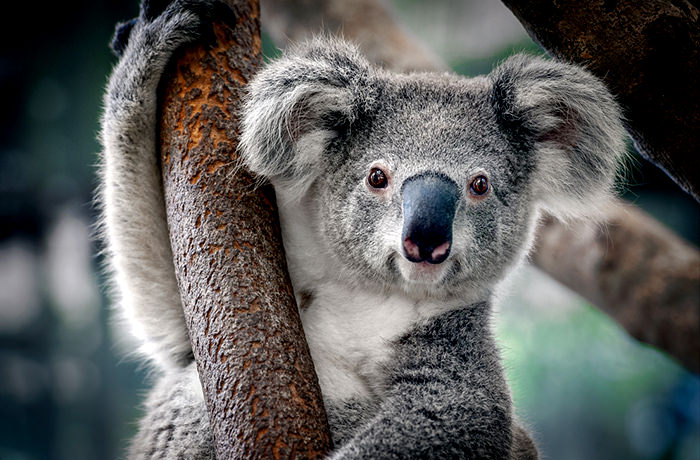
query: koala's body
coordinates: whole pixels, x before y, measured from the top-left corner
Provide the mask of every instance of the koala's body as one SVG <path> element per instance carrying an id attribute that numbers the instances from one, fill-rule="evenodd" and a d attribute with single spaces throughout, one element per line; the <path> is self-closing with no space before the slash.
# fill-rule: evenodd
<path id="1" fill-rule="evenodd" d="M 491 298 L 498 283 L 527 255 L 541 208 L 564 217 L 585 213 L 608 197 L 625 148 L 619 108 L 599 80 L 578 67 L 525 56 L 512 57 L 488 76 L 469 79 L 447 74 L 394 74 L 372 66 L 352 46 L 337 40 L 319 39 L 291 50 L 268 66 L 251 83 L 245 107 L 239 151 L 246 167 L 272 182 L 276 190 L 290 274 L 328 413 L 335 447 L 332 458 L 538 458 L 534 445 L 514 417 L 509 392 L 489 323 Z M 175 49 L 198 38 L 217 2 L 176 1 L 158 15 L 145 13 L 135 23 L 108 86 L 101 138 L 104 148 L 101 201 L 111 264 L 122 310 L 144 353 L 163 374 L 147 401 L 146 413 L 129 454 L 134 458 L 214 458 L 207 418 L 187 335 L 172 264 L 156 150 L 156 90 L 162 71 Z"/>

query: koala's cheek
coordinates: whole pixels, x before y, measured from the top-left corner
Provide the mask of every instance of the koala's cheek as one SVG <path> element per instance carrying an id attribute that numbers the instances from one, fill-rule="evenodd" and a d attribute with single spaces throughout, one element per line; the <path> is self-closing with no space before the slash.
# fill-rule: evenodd
<path id="1" fill-rule="evenodd" d="M 335 218 L 325 226 L 324 231 L 336 258 L 343 263 L 344 267 L 350 270 L 355 279 L 370 279 L 374 281 L 387 282 L 392 278 L 391 271 L 391 261 L 394 241 L 400 239 L 396 234 L 396 226 L 387 208 L 366 197 L 367 194 L 362 184 L 362 188 L 342 197 L 328 213 Z M 336 204 L 342 202 L 342 207 Z"/>
<path id="2" fill-rule="evenodd" d="M 453 226 L 453 249 L 456 254 L 463 254 L 473 248 L 474 244 L 474 223 L 472 220 L 464 218 L 455 219 Z"/>
<path id="3" fill-rule="evenodd" d="M 474 246 L 474 222 L 471 220 L 460 216 L 455 219 L 453 226 L 453 240 L 452 249 L 455 257 L 462 257 L 472 251 Z"/>
<path id="4" fill-rule="evenodd" d="M 481 209 L 480 212 L 465 213 L 461 215 L 454 225 L 454 257 L 457 263 L 453 273 L 454 283 L 459 283 L 464 280 L 469 280 L 472 286 L 478 288 L 485 288 L 494 283 L 495 273 L 501 273 L 504 260 L 503 244 L 510 237 L 507 232 L 501 233 L 504 227 L 500 224 L 498 214 L 486 209 Z"/>
<path id="5" fill-rule="evenodd" d="M 487 288 L 494 285 L 522 260 L 526 253 L 531 239 L 530 223 L 534 224 L 534 220 L 530 219 L 525 207 L 519 208 L 512 206 L 508 208 L 499 208 L 485 209 L 481 212 L 470 215 L 467 221 L 460 226 L 458 251 L 460 259 L 461 273 L 457 276 L 463 279 L 469 279 L 476 287 Z"/>
<path id="6" fill-rule="evenodd" d="M 366 253 L 367 261 L 372 265 L 374 269 L 379 271 L 388 269 L 390 259 L 395 256 L 396 253 L 400 253 L 401 229 L 401 222 L 396 218 L 389 215 L 382 215 L 376 222 L 371 231 L 373 235 L 371 246 Z"/>

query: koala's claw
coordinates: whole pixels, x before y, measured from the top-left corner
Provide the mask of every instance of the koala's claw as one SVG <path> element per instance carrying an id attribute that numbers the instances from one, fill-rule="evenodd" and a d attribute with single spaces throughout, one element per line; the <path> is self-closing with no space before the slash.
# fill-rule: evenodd
<path id="1" fill-rule="evenodd" d="M 141 7 L 141 16 L 145 21 L 152 22 L 159 16 L 173 10 L 177 12 L 190 11 L 194 13 L 205 23 L 209 24 L 215 20 L 219 20 L 232 24 L 236 23 L 236 18 L 230 6 L 224 0 L 143 0 Z"/>
<path id="2" fill-rule="evenodd" d="M 216 41 L 211 25 L 215 20 L 235 25 L 237 19 L 235 14 L 228 4 L 221 0 L 142 0 L 139 17 L 117 24 L 110 46 L 115 55 L 119 57 L 123 54 L 132 36 L 132 31 L 139 26 L 173 43 L 182 44 L 199 40 L 207 45 Z"/>
<path id="3" fill-rule="evenodd" d="M 115 27 L 114 35 L 110 43 L 110 47 L 112 51 L 117 57 L 121 57 L 125 50 L 132 30 L 137 21 L 137 17 L 124 22 L 118 23 Z"/>
<path id="4" fill-rule="evenodd" d="M 171 0 L 143 0 L 141 4 L 140 11 L 140 18 L 150 22 L 154 21 L 157 17 L 164 13 L 166 9 L 171 2 Z"/>

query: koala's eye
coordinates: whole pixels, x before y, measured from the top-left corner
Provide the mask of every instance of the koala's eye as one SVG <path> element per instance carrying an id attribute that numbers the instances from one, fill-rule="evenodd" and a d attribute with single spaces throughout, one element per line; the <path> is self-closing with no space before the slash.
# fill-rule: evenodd
<path id="1" fill-rule="evenodd" d="M 470 190 L 473 195 L 481 196 L 487 193 L 489 189 L 488 179 L 483 175 L 479 175 L 473 179 L 470 185 Z"/>
<path id="2" fill-rule="evenodd" d="M 368 182 L 371 187 L 380 189 L 388 186 L 388 180 L 386 174 L 381 169 L 377 168 L 372 168 L 369 174 L 368 178 Z"/>

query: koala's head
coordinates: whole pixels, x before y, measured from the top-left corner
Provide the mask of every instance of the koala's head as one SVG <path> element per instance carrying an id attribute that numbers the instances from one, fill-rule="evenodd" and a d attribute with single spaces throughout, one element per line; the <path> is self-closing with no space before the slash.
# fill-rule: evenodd
<path id="1" fill-rule="evenodd" d="M 474 292 L 487 292 L 523 256 L 530 243 L 538 212 L 541 208 L 563 217 L 585 214 L 608 198 L 625 148 L 618 106 L 601 82 L 581 68 L 528 56 L 514 56 L 487 76 L 469 79 L 450 75 L 392 73 L 370 66 L 351 45 L 322 39 L 296 49 L 270 65 L 251 83 L 244 114 L 240 151 L 248 167 L 271 180 L 283 202 L 303 203 L 311 217 L 307 224 L 317 237 L 318 254 L 336 259 L 347 281 L 370 282 L 416 294 L 442 297 Z"/>

